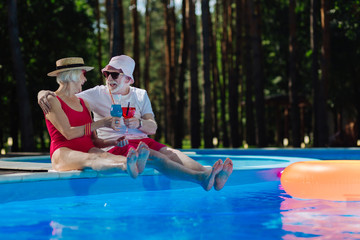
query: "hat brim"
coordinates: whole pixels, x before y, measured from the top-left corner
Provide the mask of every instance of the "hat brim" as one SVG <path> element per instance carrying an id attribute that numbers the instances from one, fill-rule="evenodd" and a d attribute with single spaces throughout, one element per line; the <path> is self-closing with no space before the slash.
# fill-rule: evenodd
<path id="1" fill-rule="evenodd" d="M 86 66 L 81 66 L 79 67 L 75 67 L 69 68 L 59 69 L 48 73 L 47 75 L 52 77 L 56 77 L 58 73 L 64 72 L 67 71 L 81 69 L 81 70 L 90 71 L 94 69 L 94 67 Z"/>

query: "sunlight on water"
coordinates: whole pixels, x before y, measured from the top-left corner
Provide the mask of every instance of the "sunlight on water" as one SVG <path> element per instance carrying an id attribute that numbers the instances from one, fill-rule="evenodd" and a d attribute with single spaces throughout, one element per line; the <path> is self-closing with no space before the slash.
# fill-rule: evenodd
<path id="1" fill-rule="evenodd" d="M 293 199 L 283 191 L 278 181 L 229 186 L 220 191 L 205 192 L 200 188 L 177 189 L 156 191 L 124 192 L 112 194 L 55 198 L 27 201 L 12 202 L 0 204 L 0 239 L 10 239 L 16 237 L 16 239 L 77 239 L 81 238 L 92 239 L 120 239 L 152 239 L 216 239 L 220 237 L 224 239 L 302 239 L 306 238 L 319 239 L 360 239 L 360 202 L 337 202 L 321 200 L 305 200 Z"/>

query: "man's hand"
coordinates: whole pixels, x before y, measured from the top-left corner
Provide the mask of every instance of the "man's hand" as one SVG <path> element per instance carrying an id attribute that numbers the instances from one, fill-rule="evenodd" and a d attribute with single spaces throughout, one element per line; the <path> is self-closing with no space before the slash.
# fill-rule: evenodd
<path id="1" fill-rule="evenodd" d="M 49 113 L 51 109 L 51 106 L 47 98 L 49 95 L 53 95 L 51 96 L 56 97 L 55 93 L 51 91 L 45 90 L 43 90 L 38 93 L 38 103 L 44 113 L 45 114 Z"/>
<path id="2" fill-rule="evenodd" d="M 124 122 L 125 126 L 131 129 L 133 129 L 138 128 L 140 123 L 139 124 L 139 119 L 134 117 L 133 118 L 125 119 L 124 117 Z"/>

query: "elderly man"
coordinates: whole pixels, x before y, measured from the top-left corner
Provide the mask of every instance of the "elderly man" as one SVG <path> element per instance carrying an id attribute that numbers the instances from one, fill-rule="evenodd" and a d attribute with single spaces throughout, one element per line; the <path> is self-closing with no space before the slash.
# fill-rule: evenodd
<path id="1" fill-rule="evenodd" d="M 135 66 L 134 60 L 131 57 L 124 55 L 113 57 L 102 71 L 106 79 L 106 85 L 98 86 L 79 93 L 78 96 L 86 100 L 89 104 L 91 111 L 93 112 L 95 121 L 103 118 L 109 116 L 112 104 L 120 104 L 124 107 L 134 106 L 135 110 L 134 116 L 129 118 L 122 118 L 122 122 L 120 131 L 107 128 L 97 129 L 98 137 L 106 140 L 117 139 L 125 134 L 129 144 L 121 147 L 117 146 L 104 149 L 109 152 L 118 155 L 126 155 L 131 147 L 137 147 L 140 142 L 146 143 L 150 149 L 150 155 L 146 166 L 154 168 L 160 172 L 171 178 L 194 182 L 200 184 L 207 192 L 213 187 L 217 190 L 222 189 L 231 174 L 233 170 L 233 162 L 228 158 L 224 162 L 220 159 L 214 164 L 212 168 L 207 168 L 189 157 L 180 151 L 166 146 L 148 137 L 148 135 L 156 134 L 157 126 L 149 99 L 146 90 L 130 86 L 134 83 L 133 73 Z M 39 103 L 45 113 L 50 109 L 46 96 L 52 93 L 48 91 L 40 91 L 38 95 Z M 125 128 L 129 128 L 129 132 L 126 134 Z M 128 108 L 124 108 L 125 113 Z"/>

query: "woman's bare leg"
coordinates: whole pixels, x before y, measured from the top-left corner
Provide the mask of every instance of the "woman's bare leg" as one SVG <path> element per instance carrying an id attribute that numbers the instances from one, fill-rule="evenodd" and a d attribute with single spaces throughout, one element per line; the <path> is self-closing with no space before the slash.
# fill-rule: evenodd
<path id="1" fill-rule="evenodd" d="M 81 170 L 85 168 L 91 168 L 98 171 L 108 170 L 112 169 L 126 171 L 126 158 L 123 156 L 116 156 L 103 151 L 99 149 L 93 148 L 87 153 L 82 152 L 63 147 L 56 150 L 52 156 L 52 165 L 54 170 L 61 171 L 77 170 Z"/>
<path id="2" fill-rule="evenodd" d="M 77 170 L 81 170 L 85 168 L 90 168 L 97 171 L 120 170 L 128 173 L 131 177 L 136 178 L 138 175 L 138 170 L 136 164 L 138 155 L 134 148 L 130 152 L 129 150 L 128 159 L 123 156 L 118 155 L 114 155 L 97 148 L 90 149 L 89 153 L 86 153 L 69 149 L 70 148 L 58 148 L 54 153 L 52 157 L 52 165 L 54 170 L 61 171 Z"/>

